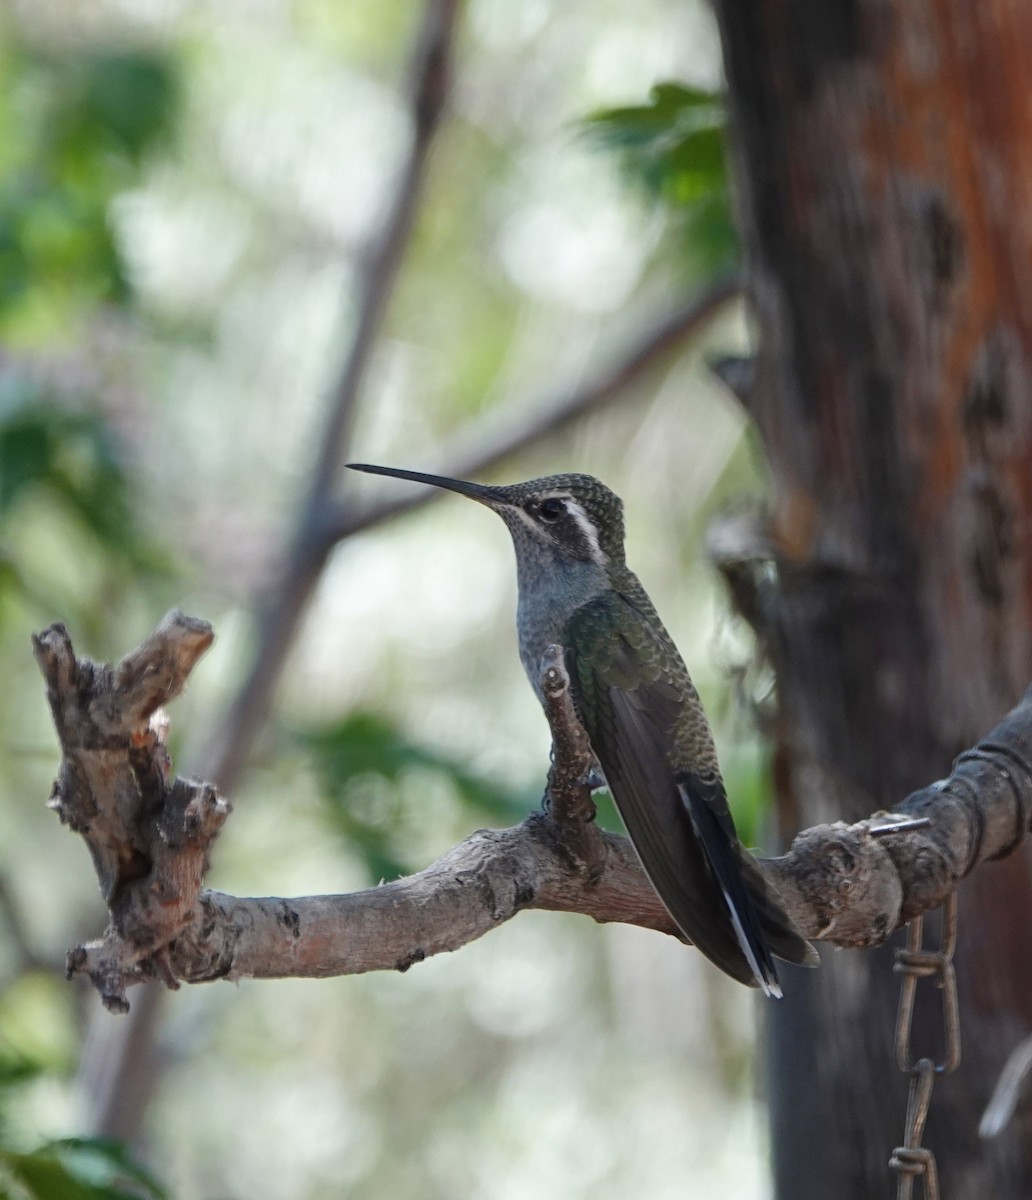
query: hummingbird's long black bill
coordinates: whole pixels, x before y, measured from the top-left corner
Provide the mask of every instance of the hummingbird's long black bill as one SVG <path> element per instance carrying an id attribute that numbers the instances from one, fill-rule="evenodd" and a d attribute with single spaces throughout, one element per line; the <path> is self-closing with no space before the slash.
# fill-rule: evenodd
<path id="1" fill-rule="evenodd" d="M 360 463 L 348 463 L 347 468 L 367 473 L 403 479 L 452 491 L 488 505 L 495 505 L 498 501 L 496 489 L 490 486 L 414 471 Z"/>

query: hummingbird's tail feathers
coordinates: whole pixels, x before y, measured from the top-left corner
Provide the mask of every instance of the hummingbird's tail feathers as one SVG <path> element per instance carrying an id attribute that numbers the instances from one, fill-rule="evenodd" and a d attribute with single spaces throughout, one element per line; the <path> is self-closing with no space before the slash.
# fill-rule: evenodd
<path id="1" fill-rule="evenodd" d="M 742 869 L 743 850 L 734 835 L 729 837 L 725 824 L 719 817 L 728 807 L 720 779 L 705 779 L 692 774 L 682 774 L 678 780 L 678 789 L 696 836 L 703 849 L 707 865 L 720 888 L 738 945 L 756 981 L 766 997 L 781 998 L 782 993 L 771 951 L 761 929 L 760 912 Z"/>
<path id="2" fill-rule="evenodd" d="M 762 988 L 768 997 L 781 995 L 774 954 L 799 962 L 812 953 L 791 927 L 760 871 L 737 838 L 712 745 L 698 699 L 675 652 L 658 635 L 658 617 L 650 624 L 641 610 L 649 601 L 637 596 L 633 606 L 620 593 L 609 592 L 577 611 L 562 640 L 575 703 L 629 837 L 649 879 L 678 928 L 706 957 L 735 980 Z"/>
<path id="3" fill-rule="evenodd" d="M 717 811 L 699 794 L 701 834 L 694 826 L 682 783 L 686 776 L 673 772 L 658 732 L 638 694 L 616 687 L 594 692 L 594 716 L 606 735 L 593 742 L 619 813 L 647 875 L 670 914 L 687 939 L 724 972 L 743 984 L 762 987 L 768 996 L 779 995 L 776 970 L 762 940 L 745 887 L 735 864 L 733 847 L 737 845 L 732 826 L 729 836 Z M 725 879 L 720 879 L 713 861 L 719 862 Z"/>

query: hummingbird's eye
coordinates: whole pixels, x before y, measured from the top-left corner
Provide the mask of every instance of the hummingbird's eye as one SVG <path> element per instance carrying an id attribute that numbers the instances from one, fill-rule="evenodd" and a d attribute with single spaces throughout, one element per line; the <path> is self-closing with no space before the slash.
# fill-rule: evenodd
<path id="1" fill-rule="evenodd" d="M 543 500 L 540 505 L 538 511 L 541 519 L 547 522 L 554 522 L 564 515 L 566 510 L 563 501 L 554 497 Z"/>

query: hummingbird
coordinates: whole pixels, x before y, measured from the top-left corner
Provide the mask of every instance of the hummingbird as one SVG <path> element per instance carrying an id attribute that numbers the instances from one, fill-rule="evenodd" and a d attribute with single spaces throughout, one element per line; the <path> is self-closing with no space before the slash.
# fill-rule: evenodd
<path id="1" fill-rule="evenodd" d="M 637 576 L 625 565 L 623 501 L 594 476 L 563 473 L 508 486 L 486 485 L 406 470 L 356 463 L 350 469 L 427 484 L 463 495 L 492 509 L 507 525 L 515 548 L 518 584 L 517 628 L 520 658 L 541 703 L 541 660 L 548 646 L 561 645 L 576 711 L 642 867 L 677 927 L 708 959 L 733 978 L 778 999 L 782 994 L 773 957 L 810 967 L 819 964 L 816 952 L 792 925 L 758 865 L 737 838 L 708 720 L 683 660 Z"/>

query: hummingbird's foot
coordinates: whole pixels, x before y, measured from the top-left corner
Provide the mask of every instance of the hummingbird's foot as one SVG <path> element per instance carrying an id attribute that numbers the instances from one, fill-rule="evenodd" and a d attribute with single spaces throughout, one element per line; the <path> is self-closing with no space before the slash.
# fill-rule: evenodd
<path id="1" fill-rule="evenodd" d="M 606 782 L 604 776 L 598 763 L 596 762 L 586 771 L 579 782 L 590 791 L 597 790 L 606 787 Z"/>
<path id="2" fill-rule="evenodd" d="M 597 783 L 588 781 L 594 777 L 590 776 L 576 782 L 575 786 L 587 789 L 587 795 L 583 806 L 578 813 L 578 820 L 590 823 L 594 820 L 597 812 L 596 807 L 591 797 L 591 793 L 595 788 L 604 786 L 604 781 Z M 543 794 L 541 802 L 541 809 L 545 814 L 553 815 L 553 793 L 550 774 L 550 781 Z M 561 807 L 564 811 L 565 817 L 565 802 Z"/>
<path id="3" fill-rule="evenodd" d="M 554 644 L 548 646 L 541 660 L 540 691 L 553 739 L 550 769 L 544 803 L 545 811 L 560 824 L 586 824 L 594 820 L 595 808 L 590 797 L 597 766 L 586 732 L 577 715 L 571 693 L 570 678 L 565 665 L 563 647 Z"/>
<path id="4" fill-rule="evenodd" d="M 607 784 L 599 763 L 596 760 L 578 777 L 573 782 L 574 786 L 587 788 L 591 792 L 605 788 Z M 554 742 L 550 748 L 549 757 L 550 765 L 554 768 L 556 761 L 556 751 Z M 542 807 L 547 811 L 549 804 L 549 790 L 546 789 L 542 802 Z"/>

